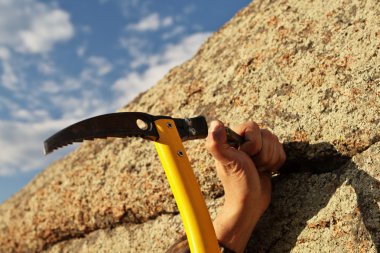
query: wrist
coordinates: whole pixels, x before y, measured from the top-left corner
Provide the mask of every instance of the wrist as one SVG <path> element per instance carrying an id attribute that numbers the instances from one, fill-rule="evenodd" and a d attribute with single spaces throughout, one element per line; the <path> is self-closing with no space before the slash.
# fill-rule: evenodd
<path id="1" fill-rule="evenodd" d="M 232 250 L 236 252 L 243 252 L 250 237 L 259 219 L 255 214 L 253 210 L 249 208 L 244 209 L 240 208 L 231 208 L 225 204 L 214 221 L 214 226 L 217 238 L 224 245 Z"/>
<path id="2" fill-rule="evenodd" d="M 260 197 L 256 194 L 230 194 L 226 193 L 224 201 L 223 210 L 229 210 L 229 213 L 239 214 L 241 215 L 245 215 L 249 217 L 255 216 L 258 211 L 258 205 L 260 202 Z"/>

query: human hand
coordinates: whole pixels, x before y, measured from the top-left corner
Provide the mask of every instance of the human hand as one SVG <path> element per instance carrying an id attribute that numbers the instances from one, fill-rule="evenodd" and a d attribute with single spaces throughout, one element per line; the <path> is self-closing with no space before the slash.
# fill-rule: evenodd
<path id="1" fill-rule="evenodd" d="M 225 202 L 222 210 L 214 221 L 214 226 L 218 239 L 229 248 L 237 252 L 242 252 L 257 222 L 269 205 L 271 197 L 271 172 L 277 171 L 285 161 L 286 157 L 282 146 L 277 137 L 265 129 L 260 129 L 256 123 L 252 122 L 246 122 L 232 129 L 245 138 L 245 142 L 237 149 L 228 145 L 225 129 L 222 123 L 218 121 L 213 121 L 210 126 L 206 144 L 207 149 L 215 159 L 216 169 L 225 191 Z"/>

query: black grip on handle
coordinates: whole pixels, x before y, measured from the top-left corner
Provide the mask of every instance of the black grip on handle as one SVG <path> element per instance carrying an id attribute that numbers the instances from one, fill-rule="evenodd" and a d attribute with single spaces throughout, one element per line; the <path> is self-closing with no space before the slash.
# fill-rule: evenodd
<path id="1" fill-rule="evenodd" d="M 183 141 L 199 139 L 207 138 L 208 130 L 206 119 L 202 116 L 197 116 L 199 117 L 188 118 L 182 119 L 184 118 L 174 118 L 175 123 L 180 136 L 182 140 Z"/>
<path id="2" fill-rule="evenodd" d="M 191 133 L 191 129 L 190 131 L 189 140 L 196 139 L 202 139 L 207 137 L 208 133 L 208 128 L 207 123 L 205 117 L 201 116 L 196 116 L 198 117 L 194 117 L 186 119 L 185 120 L 185 121 L 190 128 L 195 130 L 195 132 Z"/>
<path id="3" fill-rule="evenodd" d="M 232 130 L 228 127 L 225 127 L 227 135 L 227 143 L 231 146 L 235 148 L 237 148 L 244 143 L 244 137 L 241 136 Z"/>

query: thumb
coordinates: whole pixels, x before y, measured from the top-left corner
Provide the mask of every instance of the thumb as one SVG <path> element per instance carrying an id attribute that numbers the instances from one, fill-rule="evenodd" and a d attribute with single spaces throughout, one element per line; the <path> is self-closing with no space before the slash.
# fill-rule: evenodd
<path id="1" fill-rule="evenodd" d="M 226 133 L 225 128 L 222 122 L 218 121 L 212 121 L 209 128 L 208 132 L 208 136 L 206 142 L 206 147 L 209 153 L 219 162 L 225 165 L 235 161 L 241 155 L 239 151 L 232 147 L 227 143 L 227 137 Z"/>

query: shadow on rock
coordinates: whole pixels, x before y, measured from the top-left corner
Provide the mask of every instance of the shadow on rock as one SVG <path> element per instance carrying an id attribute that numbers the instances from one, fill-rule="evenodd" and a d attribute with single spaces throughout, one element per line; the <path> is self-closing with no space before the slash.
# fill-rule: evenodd
<path id="1" fill-rule="evenodd" d="M 261 220 L 247 247 L 247 252 L 289 252 L 297 246 L 303 249 L 312 251 L 317 249 L 308 247 L 315 246 L 317 240 L 323 250 L 328 240 L 334 241 L 335 247 L 332 251 L 340 251 L 343 247 L 348 248 L 353 247 L 352 252 L 357 252 L 357 245 L 372 244 L 364 240 L 372 241 L 378 251 L 380 250 L 380 211 L 376 201 L 380 201 L 380 182 L 364 171 L 358 168 L 351 158 L 340 155 L 331 144 L 321 143 L 312 145 L 302 142 L 285 143 L 284 145 L 289 159 L 282 169 L 280 174 L 273 179 L 273 190 L 271 206 Z M 342 241 L 343 246 L 335 243 L 341 237 L 347 237 Z M 353 245 L 346 245 L 348 238 L 354 238 Z M 350 188 L 354 190 L 357 195 L 353 194 Z"/>

